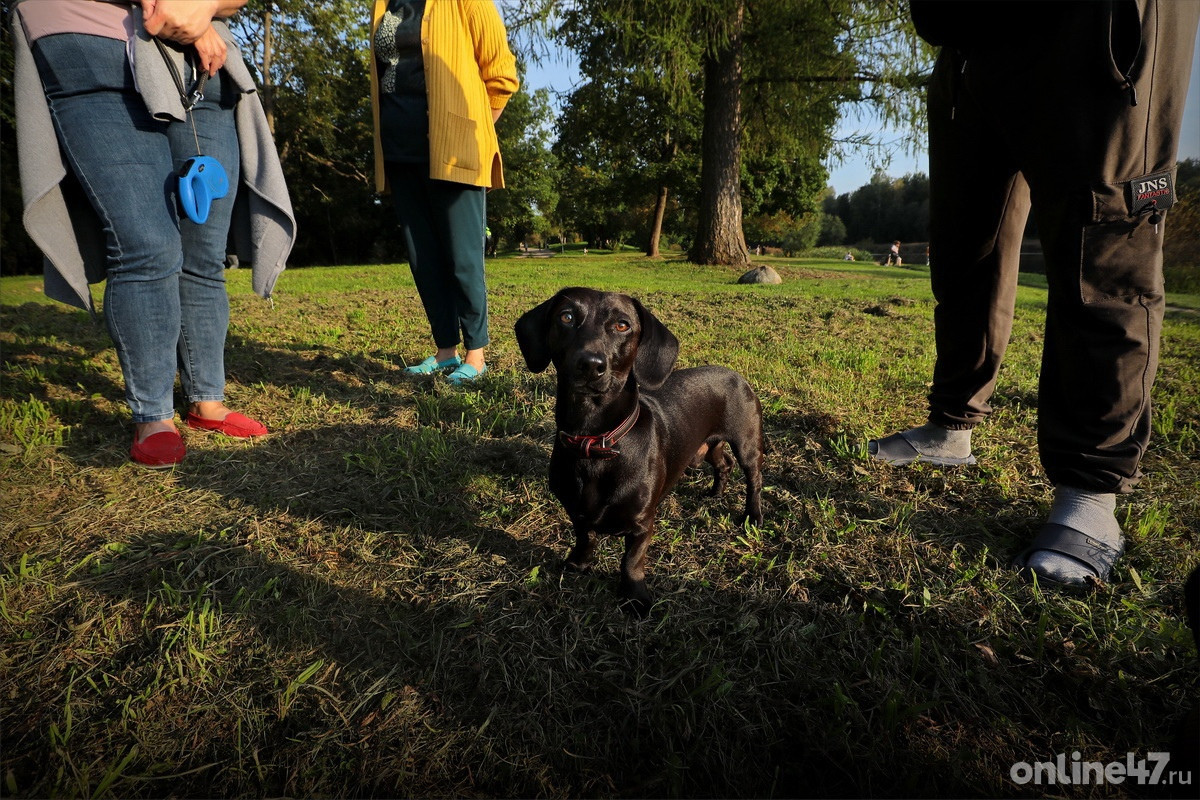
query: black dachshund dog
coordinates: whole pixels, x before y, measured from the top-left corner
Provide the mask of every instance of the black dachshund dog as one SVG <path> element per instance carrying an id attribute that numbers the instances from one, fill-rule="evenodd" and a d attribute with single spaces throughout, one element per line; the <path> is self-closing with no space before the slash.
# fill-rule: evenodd
<path id="1" fill-rule="evenodd" d="M 653 602 L 645 584 L 645 562 L 659 504 L 680 479 L 686 468 L 708 462 L 713 468 L 715 496 L 725 488 L 735 457 L 746 479 L 745 520 L 760 525 L 763 449 L 761 403 L 744 377 L 725 367 L 707 366 L 672 371 L 680 348 L 677 338 L 637 300 L 628 295 L 569 287 L 522 315 L 516 325 L 516 337 L 528 368 L 538 374 L 554 363 L 557 374 L 556 415 L 557 433 L 550 462 L 549 485 L 571 519 L 577 539 L 566 560 L 569 568 L 585 571 L 594 559 L 594 535 L 613 534 L 625 536 L 619 594 L 639 617 L 647 615 Z"/>

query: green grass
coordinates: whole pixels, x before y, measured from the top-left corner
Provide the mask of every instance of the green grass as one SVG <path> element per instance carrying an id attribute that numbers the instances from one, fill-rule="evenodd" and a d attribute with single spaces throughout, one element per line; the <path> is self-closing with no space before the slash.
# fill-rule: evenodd
<path id="1" fill-rule="evenodd" d="M 1051 498 L 1036 450 L 1036 386 L 1046 291 L 1029 275 L 1019 291 L 1014 335 L 989 424 L 975 435 L 979 467 L 889 469 L 866 458 L 865 440 L 921 421 L 933 360 L 931 295 L 924 270 L 767 258 L 785 279 L 781 286 L 738 286 L 730 271 L 632 255 L 577 253 L 569 258 L 491 260 L 491 369 L 478 385 L 457 391 L 434 379 L 405 379 L 399 368 L 429 354 L 428 330 L 405 265 L 289 270 L 270 304 L 251 295 L 248 270 L 229 272 L 233 316 L 227 359 L 230 405 L 268 422 L 273 436 L 251 443 L 191 432 L 185 465 L 162 475 L 128 463 L 129 426 L 118 365 L 102 324 L 41 297 L 38 278 L 0 278 L 0 456 L 6 512 L 0 519 L 0 771 L 6 796 L 169 797 L 493 797 L 1140 796 L 1138 786 L 1016 787 L 1009 767 L 1073 752 L 1102 763 L 1169 749 L 1200 675 L 1182 607 L 1182 580 L 1200 558 L 1200 318 L 1185 309 L 1168 311 L 1145 482 L 1118 505 L 1129 545 L 1112 583 L 1084 596 L 1044 591 L 1017 580 L 1006 564 L 1038 527 Z M 738 527 L 738 490 L 709 499 L 705 474 L 689 473 L 661 509 L 648 572 L 657 607 L 642 623 L 620 613 L 614 597 L 620 542 L 603 541 L 595 575 L 564 573 L 570 526 L 546 485 L 553 407 L 553 374 L 530 375 L 511 335 L 516 317 L 567 284 L 635 293 L 681 338 L 680 366 L 719 362 L 743 372 L 762 397 L 768 443 L 762 528 Z"/>

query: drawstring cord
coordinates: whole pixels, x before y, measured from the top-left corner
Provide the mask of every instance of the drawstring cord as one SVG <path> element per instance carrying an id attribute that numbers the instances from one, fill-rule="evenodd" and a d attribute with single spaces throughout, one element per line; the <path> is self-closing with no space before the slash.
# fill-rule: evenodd
<path id="1" fill-rule="evenodd" d="M 1123 78 L 1125 82 L 1121 87 L 1129 92 L 1131 106 L 1137 106 L 1138 102 L 1136 88 L 1133 80 L 1130 74 L 1125 74 Z"/>
<path id="2" fill-rule="evenodd" d="M 951 80 L 951 102 L 950 119 L 955 120 L 960 90 L 960 84 L 964 79 L 968 59 L 959 50 L 955 50 L 953 56 L 957 66 Z"/>

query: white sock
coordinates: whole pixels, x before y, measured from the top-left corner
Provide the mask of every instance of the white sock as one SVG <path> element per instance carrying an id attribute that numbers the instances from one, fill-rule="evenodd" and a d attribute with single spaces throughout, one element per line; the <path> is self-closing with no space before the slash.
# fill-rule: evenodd
<path id="1" fill-rule="evenodd" d="M 1119 549 L 1122 533 L 1115 515 L 1116 494 L 1096 492 L 1060 485 L 1055 487 L 1055 496 L 1047 521 L 1070 527 L 1101 541 L 1114 549 Z M 1034 551 L 1027 560 L 1027 566 L 1040 576 L 1063 583 L 1082 583 L 1095 574 L 1092 570 L 1077 560 L 1049 551 Z"/>

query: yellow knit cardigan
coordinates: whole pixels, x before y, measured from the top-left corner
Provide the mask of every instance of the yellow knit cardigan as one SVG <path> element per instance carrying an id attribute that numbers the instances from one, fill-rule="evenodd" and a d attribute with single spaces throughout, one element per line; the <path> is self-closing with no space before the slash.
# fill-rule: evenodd
<path id="1" fill-rule="evenodd" d="M 420 30 L 429 110 L 430 178 L 497 189 L 504 186 L 502 165 L 492 112 L 502 110 L 519 85 L 514 57 L 508 45 L 505 27 L 493 0 L 427 0 Z M 388 192 L 382 157 L 378 71 L 374 53 L 374 36 L 389 0 L 372 0 L 370 85 L 374 124 L 375 186 L 380 193 Z"/>

